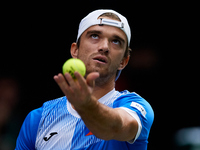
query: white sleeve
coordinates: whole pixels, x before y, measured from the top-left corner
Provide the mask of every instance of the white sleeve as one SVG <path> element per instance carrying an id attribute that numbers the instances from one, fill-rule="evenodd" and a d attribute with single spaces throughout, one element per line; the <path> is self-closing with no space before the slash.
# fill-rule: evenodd
<path id="1" fill-rule="evenodd" d="M 127 141 L 128 143 L 133 144 L 135 141 L 139 136 L 141 132 L 142 128 L 141 122 L 140 119 L 135 111 L 132 110 L 125 107 L 119 107 L 121 108 L 127 112 L 135 119 L 136 119 L 136 120 L 138 124 L 138 130 L 136 135 L 135 138 L 129 141 Z"/>

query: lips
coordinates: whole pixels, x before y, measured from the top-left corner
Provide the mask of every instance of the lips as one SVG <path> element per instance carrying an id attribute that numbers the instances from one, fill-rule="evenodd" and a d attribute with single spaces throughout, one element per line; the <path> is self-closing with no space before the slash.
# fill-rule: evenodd
<path id="1" fill-rule="evenodd" d="M 100 63 L 104 63 L 104 64 L 108 63 L 108 61 L 106 57 L 104 56 L 97 56 L 93 58 L 93 60 L 98 61 Z"/>

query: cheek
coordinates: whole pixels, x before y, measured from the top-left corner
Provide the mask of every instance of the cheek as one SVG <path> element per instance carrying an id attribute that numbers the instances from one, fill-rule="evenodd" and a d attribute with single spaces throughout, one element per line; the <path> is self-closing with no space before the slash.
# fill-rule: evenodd
<path id="1" fill-rule="evenodd" d="M 89 42 L 85 40 L 84 42 L 84 40 L 80 43 L 79 52 L 80 53 L 79 56 L 83 55 L 87 55 L 91 53 L 92 53 L 93 49 L 94 49 L 92 44 L 88 43 Z"/>
<path id="2" fill-rule="evenodd" d="M 124 57 L 122 56 L 124 56 L 123 53 L 118 54 L 120 53 L 117 54 L 112 57 L 115 59 L 112 59 L 112 66 L 116 68 L 119 68 L 121 64 Z"/>
<path id="3" fill-rule="evenodd" d="M 86 62 L 87 57 L 85 56 L 87 56 L 86 53 L 81 53 L 83 52 L 79 50 L 79 52 L 77 58 L 81 59 L 85 64 Z"/>
<path id="4" fill-rule="evenodd" d="M 85 46 L 80 46 L 79 48 L 77 57 L 82 60 L 86 65 L 87 61 L 92 54 L 93 52 L 92 48 L 87 46 L 88 45 L 83 45 Z"/>
<path id="5" fill-rule="evenodd" d="M 113 54 L 113 56 L 112 56 L 114 59 L 115 63 L 120 64 L 121 60 L 122 61 L 124 55 L 121 51 L 120 53 Z"/>

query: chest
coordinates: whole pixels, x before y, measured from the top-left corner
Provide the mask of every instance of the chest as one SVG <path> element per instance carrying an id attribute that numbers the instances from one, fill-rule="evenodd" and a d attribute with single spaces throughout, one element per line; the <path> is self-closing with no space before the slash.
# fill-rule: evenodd
<path id="1" fill-rule="evenodd" d="M 81 119 L 74 116 L 65 108 L 65 110 L 60 111 L 56 112 L 56 109 L 54 109 L 49 112 L 45 114 L 45 117 L 42 117 L 39 126 L 37 134 L 35 146 L 37 150 L 50 149 L 78 149 L 86 147 L 91 144 L 96 143 L 102 141 L 102 140 L 95 137 L 89 130 Z"/>

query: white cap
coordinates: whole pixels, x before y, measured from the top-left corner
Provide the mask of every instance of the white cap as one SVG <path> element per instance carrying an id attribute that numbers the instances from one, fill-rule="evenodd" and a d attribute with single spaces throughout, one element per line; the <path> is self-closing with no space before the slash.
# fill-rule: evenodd
<path id="1" fill-rule="evenodd" d="M 79 25 L 78 35 L 77 37 L 77 41 L 85 30 L 94 25 L 98 25 L 97 24 L 101 25 L 103 24 L 117 27 L 121 29 L 126 34 L 128 41 L 128 46 L 130 45 L 131 35 L 131 33 L 129 25 L 127 19 L 123 16 L 117 12 L 113 10 L 105 9 L 99 9 L 101 10 L 96 10 L 90 13 L 84 18 L 81 21 Z M 112 13 L 116 15 L 120 18 L 121 22 L 110 19 L 103 19 L 105 18 L 98 19 L 100 15 L 104 14 L 105 13 Z"/>

